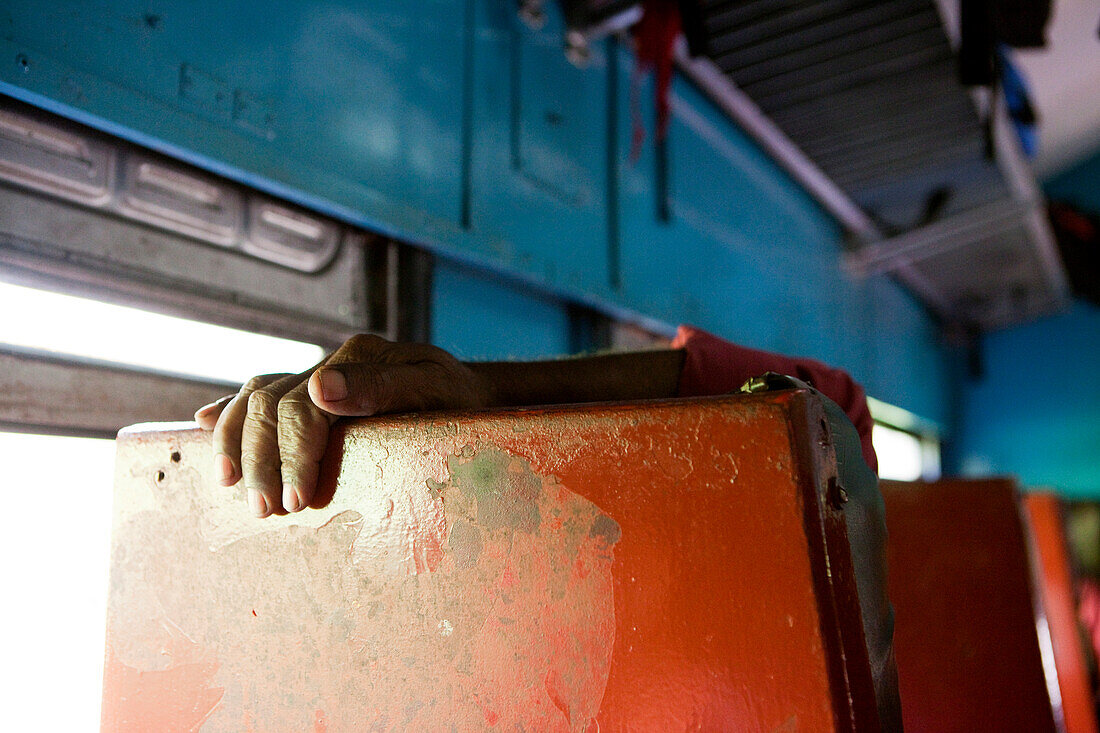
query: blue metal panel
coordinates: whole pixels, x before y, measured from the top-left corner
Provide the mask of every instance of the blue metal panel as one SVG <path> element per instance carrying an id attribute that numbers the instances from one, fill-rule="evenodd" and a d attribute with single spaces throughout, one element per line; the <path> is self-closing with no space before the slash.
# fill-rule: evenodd
<path id="1" fill-rule="evenodd" d="M 1100 149 L 1093 154 L 1069 168 L 1059 173 L 1043 184 L 1044 190 L 1051 199 L 1067 201 L 1094 214 L 1100 214 Z"/>
<path id="2" fill-rule="evenodd" d="M 405 2 L 267 2 L 203 0 L 151 4 L 134 0 L 108 3 L 11 0 L 0 13 L 4 37 L 0 44 L 0 89 L 38 102 L 37 94 L 159 141 L 162 147 L 199 153 L 230 169 L 313 194 L 386 229 L 454 229 L 460 207 L 460 131 L 463 18 L 461 2 L 425 0 L 412 13 Z"/>
<path id="3" fill-rule="evenodd" d="M 563 25 L 556 13 L 550 13 L 548 24 L 536 32 L 518 20 L 514 4 L 478 0 L 474 93 L 471 186 L 471 237 L 464 242 L 489 255 L 498 265 L 522 272 L 557 290 L 604 294 L 607 290 L 607 72 L 605 56 L 597 48 L 588 67 L 580 70 L 567 62 L 562 51 Z"/>
<path id="4" fill-rule="evenodd" d="M 949 467 L 969 475 L 1014 474 L 1029 487 L 1053 487 L 1066 496 L 1100 499 L 1100 379 L 1100 308 L 1080 301 L 1068 314 L 1051 317 L 1035 323 L 987 335 L 982 342 L 985 377 L 966 381 L 957 440 L 952 451 L 958 465 Z"/>
<path id="5" fill-rule="evenodd" d="M 942 424 L 947 389 L 933 322 L 891 283 L 857 282 L 840 271 L 840 229 L 805 193 L 686 81 L 674 83 L 674 115 L 668 143 L 670 222 L 658 221 L 653 131 L 637 162 L 629 162 L 631 56 L 613 43 L 597 46 L 589 68 L 575 69 L 561 52 L 561 22 L 554 4 L 548 4 L 549 24 L 537 32 L 516 23 L 514 4 L 494 0 L 352 1 L 282 0 L 261 4 L 232 0 L 91 3 L 72 0 L 9 0 L 0 10 L 0 90 L 373 229 L 431 247 L 449 258 L 480 263 L 529 283 L 521 289 L 440 266 L 434 326 L 440 343 L 466 356 L 543 355 L 565 351 L 569 324 L 557 296 L 578 300 L 614 313 L 664 323 L 691 322 L 748 345 L 815 357 L 848 368 L 880 397 Z M 653 91 L 647 83 L 640 96 L 648 117 Z"/>
<path id="6" fill-rule="evenodd" d="M 938 325 L 914 297 L 894 282 L 882 276 L 868 280 L 861 306 L 863 310 L 858 329 L 850 338 L 864 342 L 865 348 L 862 364 L 852 371 L 871 396 L 903 408 L 938 425 L 948 435 L 953 434 L 953 401 L 958 395 L 952 380 L 948 356 Z"/>
<path id="7" fill-rule="evenodd" d="M 652 119 L 646 119 L 649 137 L 637 162 L 629 163 L 626 142 L 631 140 L 630 115 L 622 115 L 622 158 L 621 209 L 623 296 L 627 301 L 644 303 L 645 311 L 664 318 L 687 320 L 750 346 L 824 357 L 832 355 L 834 294 L 842 279 L 838 266 L 840 229 L 770 161 L 687 83 L 674 84 L 673 117 L 669 132 L 669 222 L 656 222 L 658 193 Z M 639 96 L 645 101 L 653 98 L 648 83 Z M 626 105 L 628 79 L 623 79 L 621 94 Z"/>
<path id="8" fill-rule="evenodd" d="M 623 300 L 659 318 L 685 320 L 743 344 L 784 353 L 808 356 L 849 370 L 878 399 L 895 404 L 945 427 L 948 421 L 948 380 L 937 328 L 926 312 L 894 283 L 883 278 L 860 280 L 840 268 L 841 233 L 836 223 L 686 82 L 674 85 L 674 113 L 669 133 L 669 222 L 656 222 L 657 181 L 652 119 L 648 119 L 650 140 L 635 163 L 630 164 L 623 144 L 621 184 Z M 624 114 L 619 140 L 630 141 L 629 115 Z M 640 98 L 651 99 L 652 89 L 644 88 Z M 621 95 L 627 97 L 627 80 L 623 81 Z"/>
<path id="9" fill-rule="evenodd" d="M 622 177 L 620 191 L 623 291 L 625 300 L 644 303 L 646 312 L 665 317 L 685 319 L 764 348 L 777 348 L 784 333 L 771 322 L 780 302 L 793 298 L 804 302 L 805 319 L 817 320 L 821 296 L 832 291 L 832 287 L 820 287 L 823 276 L 837 275 L 840 229 L 768 159 L 686 82 L 674 84 L 674 110 L 668 138 L 670 221 L 661 224 L 656 220 L 658 189 L 652 120 L 646 120 L 650 135 L 637 162 L 629 163 L 626 142 L 631 139 L 630 114 L 621 115 Z M 621 102 L 626 108 L 629 80 L 622 80 Z M 640 96 L 644 101 L 653 98 L 647 83 Z"/>
<path id="10" fill-rule="evenodd" d="M 463 359 L 526 359 L 568 354 L 569 321 L 564 302 L 537 294 L 519 284 L 503 282 L 497 277 L 446 261 L 438 261 L 435 269 L 432 305 L 432 342 Z"/>

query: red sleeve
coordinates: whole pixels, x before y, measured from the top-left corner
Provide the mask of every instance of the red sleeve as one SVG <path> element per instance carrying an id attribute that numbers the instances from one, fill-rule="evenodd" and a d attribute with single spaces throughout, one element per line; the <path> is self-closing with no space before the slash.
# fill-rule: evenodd
<path id="1" fill-rule="evenodd" d="M 739 346 L 701 330 L 688 326 L 681 326 L 671 346 L 685 350 L 685 359 L 678 389 L 679 396 L 703 396 L 724 394 L 738 390 L 748 379 L 770 371 L 795 377 L 810 384 L 842 408 L 859 433 L 863 455 L 869 466 L 877 473 L 877 458 L 871 440 L 872 420 L 863 388 L 846 372 L 810 359 L 789 357 Z"/>

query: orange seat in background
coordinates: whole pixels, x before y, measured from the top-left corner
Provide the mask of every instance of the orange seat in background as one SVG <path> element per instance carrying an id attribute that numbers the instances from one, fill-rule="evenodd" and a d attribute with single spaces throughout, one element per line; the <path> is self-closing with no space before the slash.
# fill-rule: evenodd
<path id="1" fill-rule="evenodd" d="M 907 733 L 972 733 L 976 731 L 1055 731 L 1055 722 L 1039 647 L 1027 544 L 1020 517 L 1014 484 L 1006 480 L 971 481 L 950 480 L 933 483 L 882 482 L 888 529 L 889 594 L 896 612 L 895 641 L 904 727 Z"/>
<path id="2" fill-rule="evenodd" d="M 1060 499 L 1052 493 L 1034 492 L 1023 496 L 1026 524 L 1030 532 L 1033 565 L 1038 582 L 1039 593 L 1052 644 L 1052 652 L 1056 667 L 1062 714 L 1067 733 L 1096 733 L 1098 726 L 1082 639 L 1078 626 L 1076 599 Z"/>
<path id="3" fill-rule="evenodd" d="M 194 430 L 128 430 L 119 436 L 103 721 L 104 731 L 303 731 L 402 730 L 603 730 L 874 731 L 878 724 L 843 516 L 836 506 L 835 460 L 819 400 L 809 392 L 792 392 L 656 403 L 383 418 L 339 427 L 324 467 L 322 507 L 283 517 L 252 519 L 241 487 L 222 488 L 212 480 L 209 436 Z"/>

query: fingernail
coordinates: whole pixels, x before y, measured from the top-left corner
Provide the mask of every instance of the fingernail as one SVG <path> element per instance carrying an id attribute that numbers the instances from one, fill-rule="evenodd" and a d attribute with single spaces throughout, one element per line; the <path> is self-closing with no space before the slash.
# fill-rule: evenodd
<path id="1" fill-rule="evenodd" d="M 286 510 L 290 512 L 296 512 L 304 508 L 298 492 L 291 485 L 284 485 L 283 490 L 283 505 Z"/>
<path id="2" fill-rule="evenodd" d="M 254 489 L 249 489 L 249 502 L 254 515 L 259 518 L 266 517 L 269 513 L 267 502 L 264 496 Z"/>
<path id="3" fill-rule="evenodd" d="M 211 403 L 202 407 L 195 412 L 195 416 L 196 418 L 205 416 L 212 412 L 216 405 L 216 403 Z"/>
<path id="4" fill-rule="evenodd" d="M 237 475 L 235 466 L 229 457 L 220 453 L 215 456 L 215 469 L 219 482 L 223 485 L 231 485 L 236 482 Z"/>
<path id="5" fill-rule="evenodd" d="M 319 378 L 322 394 L 325 400 L 334 402 L 346 399 L 348 395 L 346 379 L 343 374 L 334 369 L 324 369 L 319 372 Z"/>

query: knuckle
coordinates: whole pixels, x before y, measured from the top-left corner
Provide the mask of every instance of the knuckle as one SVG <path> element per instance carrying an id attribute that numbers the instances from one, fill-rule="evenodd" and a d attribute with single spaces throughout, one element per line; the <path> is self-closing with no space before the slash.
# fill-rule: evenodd
<path id="1" fill-rule="evenodd" d="M 277 410 L 278 424 L 278 430 L 281 440 L 299 440 L 318 431 L 322 426 L 327 430 L 328 422 L 324 414 L 309 400 L 297 395 L 284 397 L 279 401 Z"/>
<path id="2" fill-rule="evenodd" d="M 278 400 L 276 412 L 280 424 L 284 422 L 293 422 L 300 421 L 307 417 L 312 407 L 312 403 L 295 394 L 287 394 Z"/>
<path id="3" fill-rule="evenodd" d="M 390 344 L 387 340 L 376 335 L 372 334 L 356 334 L 348 339 L 343 346 L 354 353 L 373 353 L 381 350 Z"/>
<path id="4" fill-rule="evenodd" d="M 417 365 L 422 369 L 425 376 L 431 383 L 439 386 L 443 386 L 447 380 L 455 375 L 456 371 L 455 367 L 451 364 L 438 360 L 428 360 Z"/>
<path id="5" fill-rule="evenodd" d="M 320 460 L 324 452 L 328 436 L 329 422 L 324 413 L 298 395 L 293 395 L 280 400 L 278 425 L 279 449 L 285 469 L 289 466 L 293 468 Z"/>
<path id="6" fill-rule="evenodd" d="M 269 380 L 267 379 L 266 375 L 259 375 L 251 378 L 244 384 L 241 390 L 242 393 L 253 393 L 265 387 Z"/>
<path id="7" fill-rule="evenodd" d="M 245 394 L 267 388 L 285 378 L 293 375 L 289 373 L 270 373 L 255 376 L 251 378 L 244 384 L 239 393 Z"/>
<path id="8" fill-rule="evenodd" d="M 287 456 L 282 459 L 280 465 L 281 474 L 292 482 L 297 483 L 296 479 L 308 473 L 310 468 L 314 464 L 295 456 Z"/>
<path id="9" fill-rule="evenodd" d="M 409 356 L 419 362 L 433 362 L 443 364 L 455 361 L 454 357 L 446 351 L 436 346 L 429 344 L 409 344 L 407 348 Z"/>
<path id="10" fill-rule="evenodd" d="M 249 448 L 245 448 L 241 454 L 241 464 L 245 472 L 253 475 L 264 474 L 271 470 L 273 467 L 277 467 L 279 463 L 277 458 L 273 460 L 271 456 L 265 454 L 264 452 Z"/>
<path id="11" fill-rule="evenodd" d="M 262 389 L 251 393 L 248 398 L 247 407 L 249 415 L 255 417 L 262 417 L 270 419 L 274 418 L 277 414 L 278 404 L 278 398 L 266 390 Z"/>

